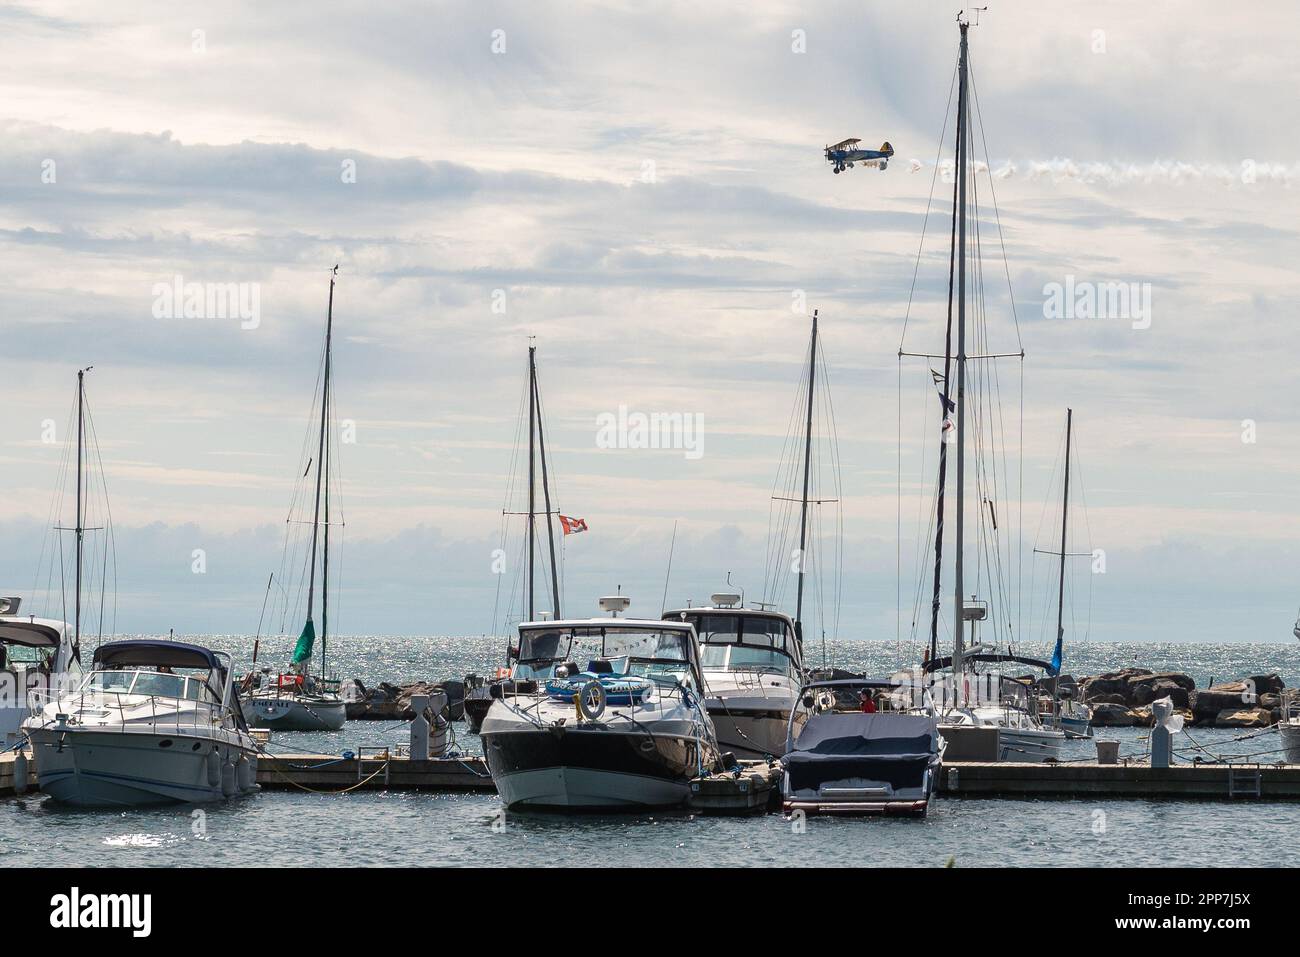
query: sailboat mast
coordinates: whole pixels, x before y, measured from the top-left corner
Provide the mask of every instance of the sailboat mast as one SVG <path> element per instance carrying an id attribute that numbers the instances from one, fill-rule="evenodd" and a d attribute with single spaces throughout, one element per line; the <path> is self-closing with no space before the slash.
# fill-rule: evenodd
<path id="1" fill-rule="evenodd" d="M 965 426 L 966 325 L 965 321 L 966 295 L 967 158 L 968 136 L 968 23 L 961 22 L 960 28 L 958 131 L 958 155 L 957 172 L 959 185 L 958 256 L 958 338 L 956 406 L 957 453 L 956 458 L 955 565 L 954 580 L 954 650 L 952 658 L 952 671 L 960 690 L 964 641 L 964 576 L 965 450 L 966 441 Z"/>
<path id="2" fill-rule="evenodd" d="M 1063 641 L 1063 603 L 1067 539 L 1070 473 L 1070 462 L 1072 422 L 1072 409 L 1067 408 L 1067 420 L 1064 483 L 1063 484 L 1063 500 L 1058 589 L 1058 606 L 1057 643 L 1058 649 Z"/>
<path id="3" fill-rule="evenodd" d="M 331 366 L 332 304 L 335 281 L 338 266 L 336 265 L 331 273 L 327 314 L 327 324 L 321 410 L 321 418 L 318 448 L 309 578 L 309 588 L 307 606 L 307 621 L 312 623 L 316 570 L 316 557 L 320 526 L 323 460 L 327 430 L 328 400 Z"/>
<path id="4" fill-rule="evenodd" d="M 808 510 L 815 381 L 817 344 L 818 310 L 814 309 L 810 344 L 804 465 L 801 503 L 799 557 L 797 581 L 797 598 L 795 622 L 797 637 L 801 645 L 803 636 L 802 613 L 806 563 L 806 538 Z"/>
<path id="5" fill-rule="evenodd" d="M 84 369 L 77 372 L 78 384 L 77 415 L 77 457 L 75 534 L 76 538 L 75 577 L 74 645 L 79 648 L 80 641 L 84 526 L 83 505 L 83 487 L 84 391 Z"/>
<path id="6" fill-rule="evenodd" d="M 527 517 L 528 559 L 528 621 L 535 620 L 535 448 L 536 426 L 536 387 L 535 346 L 529 346 L 529 463 L 528 486 L 528 513 Z"/>
<path id="7" fill-rule="evenodd" d="M 546 527 L 548 538 L 551 575 L 553 615 L 557 621 L 560 617 L 560 599 L 556 559 L 554 533 L 549 485 L 548 470 L 543 428 L 540 413 L 540 399 L 534 366 L 532 384 L 533 397 L 538 408 L 537 424 L 538 448 L 541 465 Z"/>
<path id="8" fill-rule="evenodd" d="M 329 470 L 333 437 L 327 430 L 321 464 L 324 471 L 323 510 L 322 593 L 322 613 L 320 639 L 321 654 L 320 667 L 320 677 L 324 679 L 326 672 L 328 625 L 328 576 L 330 529 L 330 505 Z M 326 394 L 322 412 L 322 419 L 327 422 L 332 408 L 329 395 L 328 375 L 326 381 Z"/>

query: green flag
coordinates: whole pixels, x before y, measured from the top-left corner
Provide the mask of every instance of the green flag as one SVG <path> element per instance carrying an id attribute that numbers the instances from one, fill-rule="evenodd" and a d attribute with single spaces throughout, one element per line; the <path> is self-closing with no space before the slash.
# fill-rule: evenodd
<path id="1" fill-rule="evenodd" d="M 310 617 L 306 622 L 295 648 L 292 663 L 300 664 L 311 659 L 315 637 L 314 625 Z"/>

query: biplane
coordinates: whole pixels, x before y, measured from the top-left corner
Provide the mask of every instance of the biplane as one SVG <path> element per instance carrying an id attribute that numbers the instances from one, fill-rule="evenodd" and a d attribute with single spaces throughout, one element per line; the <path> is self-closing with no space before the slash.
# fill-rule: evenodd
<path id="1" fill-rule="evenodd" d="M 857 138 L 849 138 L 831 146 L 825 147 L 825 157 L 833 166 L 833 172 L 837 174 L 856 165 L 876 168 L 883 170 L 887 168 L 888 159 L 894 155 L 894 150 L 888 142 L 884 142 L 878 150 L 860 149 L 857 145 L 862 141 Z"/>

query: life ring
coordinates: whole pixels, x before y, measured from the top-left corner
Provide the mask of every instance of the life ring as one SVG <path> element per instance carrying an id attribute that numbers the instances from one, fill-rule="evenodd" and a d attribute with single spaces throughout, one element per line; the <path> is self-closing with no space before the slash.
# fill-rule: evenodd
<path id="1" fill-rule="evenodd" d="M 606 690 L 599 680 L 594 679 L 585 683 L 574 697 L 579 717 L 586 720 L 595 720 L 601 717 L 605 709 L 607 700 Z"/>

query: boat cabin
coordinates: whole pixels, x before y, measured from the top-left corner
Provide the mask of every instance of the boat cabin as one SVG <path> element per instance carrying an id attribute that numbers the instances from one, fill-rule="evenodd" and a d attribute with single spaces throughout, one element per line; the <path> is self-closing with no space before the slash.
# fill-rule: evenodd
<path id="1" fill-rule="evenodd" d="M 687 623 L 617 618 L 598 618 L 585 620 L 527 622 L 519 625 L 519 646 L 510 650 L 516 661 L 513 674 L 516 681 L 536 680 L 542 682 L 584 673 L 606 676 L 634 676 L 656 681 L 667 680 L 698 691 L 702 686 L 698 645 L 694 629 Z"/>
<path id="2" fill-rule="evenodd" d="M 788 615 L 772 610 L 741 607 L 738 595 L 712 595 L 713 605 L 673 610 L 664 614 L 664 620 L 681 621 L 693 625 L 699 639 L 704 671 L 772 673 L 786 675 L 796 684 L 800 681 L 803 669 L 801 651 L 793 621 Z"/>
<path id="3" fill-rule="evenodd" d="M 19 598 L 0 598 L 0 746 L 10 746 L 18 740 L 22 721 L 29 715 L 29 694 L 43 695 L 60 686 L 76 685 L 81 676 L 72 628 L 62 621 L 18 615 Z"/>

